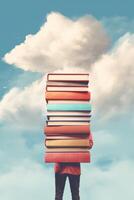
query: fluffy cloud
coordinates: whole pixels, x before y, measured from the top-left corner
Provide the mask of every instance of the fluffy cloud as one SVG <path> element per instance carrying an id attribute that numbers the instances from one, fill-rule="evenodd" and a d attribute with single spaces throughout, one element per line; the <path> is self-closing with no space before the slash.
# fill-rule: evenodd
<path id="1" fill-rule="evenodd" d="M 128 199 L 132 200 L 134 197 L 133 185 L 134 171 L 134 162 L 132 161 L 122 160 L 121 162 L 117 162 L 110 166 L 111 167 L 107 170 L 102 170 L 99 168 L 91 165 L 84 168 L 83 167 L 83 172 L 84 176 L 82 178 L 81 182 L 82 182 L 81 186 L 82 198 L 87 200 L 87 196 L 92 200 L 92 199 L 96 200 L 101 199 L 99 200 L 107 199 L 111 200 L 115 199 L 116 200 L 120 199 L 124 200 L 128 198 Z"/>
<path id="2" fill-rule="evenodd" d="M 92 200 L 96 200 L 101 199 L 99 200 L 107 199 L 112 200 L 113 198 L 116 200 L 120 199 L 125 200 L 127 198 L 131 200 L 134 198 L 133 186 L 134 172 L 134 163 L 131 161 L 122 161 L 116 163 L 107 170 L 102 170 L 98 167 L 87 164 L 83 164 L 82 168 L 82 172 L 80 186 L 80 195 L 83 200 L 89 198 Z M 11 170 L 6 173 L 0 174 L 0 182 L 1 200 L 8 200 L 10 196 L 11 200 L 23 199 L 36 200 L 38 197 L 40 200 L 47 199 L 45 200 L 54 199 L 55 188 L 54 177 L 53 169 L 44 167 L 37 163 L 29 160 L 23 161 L 22 165 L 18 165 Z M 67 181 L 64 194 L 64 200 L 71 199 L 71 194 L 69 186 L 68 181 Z"/>
<path id="3" fill-rule="evenodd" d="M 134 152 L 133 147 L 133 141 L 134 137 L 132 133 L 132 129 L 127 128 L 127 131 L 124 130 L 124 127 L 120 127 L 120 126 L 116 124 L 114 129 L 113 127 L 112 130 L 109 126 L 107 129 L 104 129 L 104 128 L 97 131 L 93 131 L 94 141 L 94 146 L 91 153 L 92 157 L 91 158 L 93 163 L 101 168 L 105 170 L 108 169 L 111 164 L 115 164 L 120 161 L 125 160 L 133 160 L 133 156 Z"/>
<path id="4" fill-rule="evenodd" d="M 91 16 L 85 16 L 78 19 L 72 20 L 58 13 L 53 12 L 48 15 L 46 21 L 39 31 L 33 35 L 27 35 L 25 41 L 17 46 L 12 50 L 4 56 L 4 60 L 9 64 L 14 65 L 25 70 L 35 71 L 40 72 L 46 72 L 55 70 L 59 68 L 76 66 L 83 67 L 89 67 L 91 63 L 97 60 L 101 54 L 107 49 L 108 43 L 108 39 L 106 34 L 100 22 Z"/>
<path id="5" fill-rule="evenodd" d="M 48 168 L 44 168 L 39 164 L 35 162 L 33 162 L 29 160 L 24 160 L 26 161 L 23 161 L 22 165 L 18 165 L 14 167 L 6 173 L 0 174 L 0 186 L 1 196 L 1 200 L 7 200 L 10 198 L 11 200 L 15 200 L 19 199 L 21 200 L 25 199 L 34 200 L 39 198 L 41 200 L 46 199 L 46 200 L 51 198 L 52 200 L 54 197 L 54 174 L 52 177 L 52 172 L 53 171 Z M 50 182 L 50 178 L 51 176 L 51 180 Z"/>
<path id="6" fill-rule="evenodd" d="M 127 113 L 132 110 L 134 99 L 134 92 L 133 94 L 134 82 L 133 78 L 134 76 L 134 68 L 133 64 L 134 52 L 134 34 L 130 34 L 128 33 L 119 39 L 119 40 L 112 49 L 111 51 L 106 54 L 102 56 L 102 58 L 93 65 L 92 66 L 91 78 L 92 90 L 92 94 L 94 105 L 96 111 L 101 117 L 105 119 L 110 117 L 114 115 L 115 116 L 121 115 Z"/>
<path id="7" fill-rule="evenodd" d="M 35 82 L 34 81 L 32 85 L 28 86 L 23 89 L 15 88 L 11 89 L 3 98 L 0 102 L 0 117 L 1 121 L 5 121 L 12 122 L 14 126 L 29 128 L 36 128 L 38 129 L 41 123 L 41 122 L 46 119 L 43 119 L 43 115 L 45 108 L 45 76 L 42 81 L 40 80 Z"/>

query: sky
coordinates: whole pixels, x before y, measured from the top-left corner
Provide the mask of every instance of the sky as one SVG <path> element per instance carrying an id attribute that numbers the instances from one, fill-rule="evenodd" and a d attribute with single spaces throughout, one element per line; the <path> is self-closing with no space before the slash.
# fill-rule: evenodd
<path id="1" fill-rule="evenodd" d="M 27 0 L 19 1 L 15 0 L 9 1 L 5 0 L 1 0 L 0 5 L 0 84 L 0 194 L 0 200 L 13 200 L 22 199 L 35 200 L 37 199 L 44 200 L 54 199 L 55 186 L 54 185 L 54 175 L 53 164 L 44 164 L 44 137 L 43 128 L 45 124 L 45 112 L 46 108 L 44 96 L 44 91 L 47 72 L 67 72 L 71 70 L 90 73 L 92 104 L 93 109 L 92 114 L 91 128 L 94 140 L 94 145 L 91 151 L 91 163 L 82 164 L 82 170 L 80 186 L 80 195 L 82 199 L 100 200 L 113 199 L 134 200 L 133 184 L 134 176 L 134 157 L 133 142 L 134 116 L 133 112 L 134 93 L 133 95 L 134 82 L 133 78 L 134 72 L 133 60 L 134 56 L 134 15 L 133 11 L 134 3 L 132 0 L 124 1 L 119 0 L 115 1 L 97 0 L 91 1 L 87 0 L 81 1 L 50 1 L 41 0 L 35 1 Z M 71 199 L 69 184 L 67 181 L 64 196 L 64 200 Z"/>

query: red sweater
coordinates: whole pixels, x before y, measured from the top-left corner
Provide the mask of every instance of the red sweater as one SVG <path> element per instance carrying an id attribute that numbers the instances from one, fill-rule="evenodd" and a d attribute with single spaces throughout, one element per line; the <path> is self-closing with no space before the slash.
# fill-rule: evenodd
<path id="1" fill-rule="evenodd" d="M 55 173 L 65 174 L 66 173 L 76 175 L 80 175 L 81 173 L 80 163 L 55 163 L 54 170 L 55 168 Z"/>
<path id="2" fill-rule="evenodd" d="M 76 175 L 80 175 L 81 173 L 81 168 L 80 163 L 55 163 L 54 169 L 55 173 L 59 173 L 62 174 L 66 173 Z M 91 133 L 89 136 L 90 149 L 91 147 L 92 149 L 93 143 L 93 138 Z"/>

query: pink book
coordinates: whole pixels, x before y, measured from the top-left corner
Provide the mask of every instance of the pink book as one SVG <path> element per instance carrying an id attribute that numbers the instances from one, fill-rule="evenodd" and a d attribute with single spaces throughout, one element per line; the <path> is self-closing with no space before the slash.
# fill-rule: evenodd
<path id="1" fill-rule="evenodd" d="M 60 153 L 62 152 L 58 153 L 57 152 L 55 153 L 56 152 L 52 153 L 45 153 L 44 161 L 47 163 L 63 162 L 73 162 L 86 163 L 90 162 L 90 152 L 88 151 L 86 152 L 74 152 L 72 153 L 66 152 Z"/>

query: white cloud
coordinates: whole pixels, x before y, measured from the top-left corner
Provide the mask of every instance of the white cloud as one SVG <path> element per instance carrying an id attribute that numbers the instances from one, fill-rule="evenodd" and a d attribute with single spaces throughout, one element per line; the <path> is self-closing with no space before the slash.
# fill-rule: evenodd
<path id="1" fill-rule="evenodd" d="M 132 130 L 134 129 L 129 129 L 127 126 L 125 131 L 121 125 L 121 127 L 116 125 L 114 128 L 109 127 L 103 130 L 101 129 L 97 131 L 93 131 L 94 146 L 91 152 L 91 158 L 92 162 L 99 166 L 101 167 L 99 168 L 105 169 L 109 168 L 110 165 L 114 163 L 114 164 L 120 161 L 125 160 L 133 160 L 134 151 L 133 146 L 133 141 L 134 137 L 132 133 Z M 98 124 L 94 125 L 97 126 L 97 125 Z"/>
<path id="2" fill-rule="evenodd" d="M 113 198 L 116 200 L 120 199 L 125 200 L 128 198 L 129 200 L 133 200 L 134 196 L 133 188 L 134 170 L 134 163 L 131 161 L 126 161 L 124 160 L 113 165 L 107 170 L 102 170 L 99 168 L 90 164 L 82 164 L 82 171 L 80 183 L 80 197 L 84 199 L 98 200 L 98 199 L 102 200 L 107 199 L 112 200 Z M 0 174 L 0 184 L 1 200 L 8 200 L 8 199 L 12 200 L 23 199 L 36 200 L 37 198 L 41 200 L 46 199 L 44 200 L 54 199 L 55 191 L 55 187 L 54 172 L 52 167 L 48 168 L 37 163 L 29 160 L 25 160 L 21 165 L 17 165 L 6 173 Z M 68 180 L 67 180 L 65 188 L 64 197 L 65 200 L 71 198 L 71 192 L 69 187 Z"/>
<path id="3" fill-rule="evenodd" d="M 100 22 L 93 17 L 88 15 L 74 20 L 72 20 L 58 13 L 51 12 L 47 17 L 47 20 L 37 33 L 33 35 L 27 35 L 25 41 L 17 46 L 4 56 L 4 60 L 9 64 L 14 65 L 25 70 L 35 71 L 40 72 L 46 72 L 55 70 L 60 68 L 67 67 L 89 67 L 89 65 L 98 59 L 100 55 L 104 53 L 108 46 L 108 39 L 106 34 Z"/>
<path id="4" fill-rule="evenodd" d="M 41 200 L 46 199 L 46 200 L 51 198 L 52 200 L 54 197 L 54 176 L 51 169 L 46 167 L 44 168 L 39 164 L 35 162 L 33 162 L 29 160 L 25 160 L 21 164 L 23 165 L 19 165 L 15 166 L 12 170 L 10 170 L 6 173 L 0 174 L 0 194 L 1 200 L 15 200 L 19 199 L 21 200 L 25 199 L 34 200 L 40 199 Z"/>
<path id="5" fill-rule="evenodd" d="M 101 130 L 99 131 L 93 132 L 93 136 L 94 144 L 91 155 L 92 160 L 97 163 L 100 164 L 99 162 L 107 161 L 114 162 L 115 159 L 120 158 L 120 150 L 118 153 L 117 149 L 122 148 L 121 142 L 120 141 L 120 137 L 122 136 L 118 136 L 117 133 L 110 132 L 109 130 Z M 121 155 L 121 160 L 123 156 L 124 155 Z M 124 142 L 125 144 L 125 141 Z"/>
<path id="6" fill-rule="evenodd" d="M 1 121 L 5 121 L 12 122 L 14 126 L 23 127 L 27 128 L 25 129 L 32 128 L 37 128 L 37 130 L 44 119 L 43 115 L 45 108 L 45 76 L 44 78 L 41 82 L 41 80 L 33 82 L 33 84 L 24 88 L 25 89 L 14 88 L 9 91 L 3 98 L 0 102 L 0 117 Z"/>
<path id="7" fill-rule="evenodd" d="M 94 108 L 101 118 L 101 119 L 105 119 L 116 115 L 116 116 L 124 114 L 130 112 L 133 106 L 134 98 L 133 87 L 134 89 L 134 79 L 133 81 L 134 73 L 134 67 L 133 63 L 134 53 L 134 34 L 131 34 L 127 33 L 117 41 L 115 45 L 110 52 L 102 56 L 102 58 L 93 65 L 92 66 L 91 78 L 92 78 L 91 82 L 92 86 L 92 97 L 94 104 Z"/>
<path id="8" fill-rule="evenodd" d="M 87 197 L 92 200 L 98 200 L 98 199 L 102 200 L 106 199 L 111 200 L 115 199 L 116 200 L 120 199 L 125 200 L 127 199 L 132 200 L 134 199 L 133 183 L 134 175 L 134 163 L 133 161 L 125 160 L 120 161 L 122 162 L 117 162 L 112 165 L 111 166 L 108 170 L 101 170 L 101 169 L 91 165 L 87 166 L 83 169 L 83 176 L 81 182 L 82 182 L 81 187 L 82 197 L 83 199 L 87 199 Z"/>
<path id="9" fill-rule="evenodd" d="M 37 161 L 42 163 L 43 162 L 44 146 L 44 141 L 43 126 L 41 131 L 39 128 L 35 130 L 34 126 L 30 131 L 28 129 L 24 131 L 25 130 L 18 130 L 18 128 L 14 127 L 12 127 L 6 124 L 2 129 L 0 126 L 0 138 L 1 136 L 0 145 L 0 173 L 4 173 L 9 171 L 15 166 L 19 165 L 23 165 L 24 160 L 29 159 L 34 162 Z"/>

